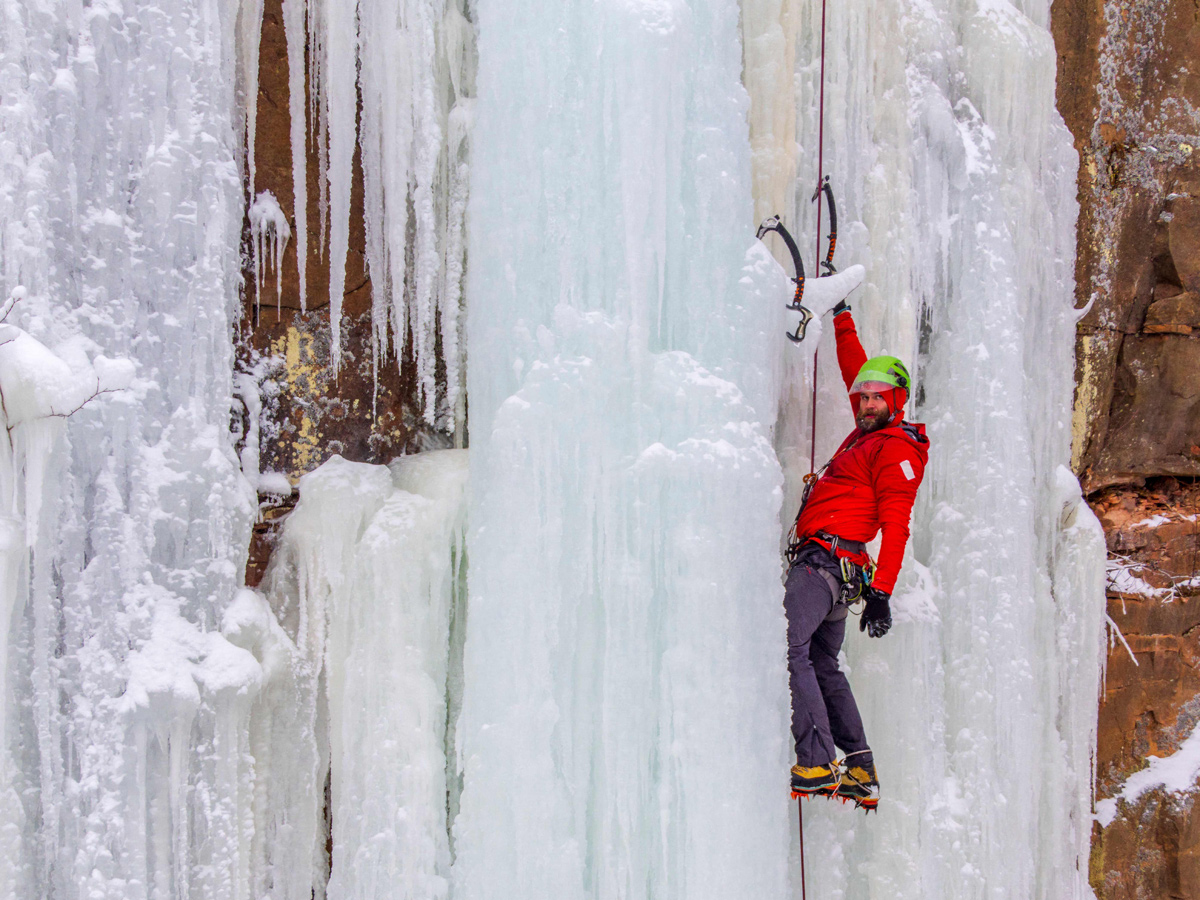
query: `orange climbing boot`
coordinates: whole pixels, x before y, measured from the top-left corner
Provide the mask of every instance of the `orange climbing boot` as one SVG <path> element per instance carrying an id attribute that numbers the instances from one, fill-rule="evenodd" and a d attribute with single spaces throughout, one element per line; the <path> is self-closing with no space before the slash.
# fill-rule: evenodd
<path id="1" fill-rule="evenodd" d="M 793 798 L 803 796 L 832 796 L 838 788 L 838 776 L 835 762 L 828 765 L 809 767 L 794 764 L 791 770 L 791 790 Z"/>
<path id="2" fill-rule="evenodd" d="M 846 764 L 842 769 L 841 775 L 834 794 L 841 800 L 854 802 L 856 806 L 869 811 L 877 808 L 879 797 L 879 786 L 873 761 L 856 765 Z"/>

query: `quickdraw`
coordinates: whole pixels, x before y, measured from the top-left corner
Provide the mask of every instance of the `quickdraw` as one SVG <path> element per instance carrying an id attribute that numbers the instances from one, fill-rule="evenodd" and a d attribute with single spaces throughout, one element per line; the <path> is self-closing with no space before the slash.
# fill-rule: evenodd
<path id="1" fill-rule="evenodd" d="M 844 605 L 851 606 L 864 598 L 864 593 L 873 580 L 876 569 L 874 561 L 869 558 L 867 564 L 859 565 L 844 557 L 838 557 L 842 584 L 839 601 Z"/>
<path id="2" fill-rule="evenodd" d="M 782 223 L 779 214 L 763 220 L 757 231 L 756 238 L 760 240 L 771 231 L 777 232 L 784 242 L 792 259 L 795 276 L 792 280 L 795 285 L 795 294 L 787 309 L 800 314 L 800 319 L 794 332 L 787 332 L 787 337 L 793 342 L 798 344 L 804 340 L 808 325 L 814 316 L 810 310 L 802 304 L 806 277 L 800 252 L 792 236 Z M 824 176 L 811 200 L 818 201 L 824 192 L 830 215 L 830 231 L 825 259 L 820 261 L 819 268 L 826 271 L 816 277 L 833 274 L 837 271 L 832 263 L 837 241 L 837 226 L 836 207 L 828 176 Z"/>

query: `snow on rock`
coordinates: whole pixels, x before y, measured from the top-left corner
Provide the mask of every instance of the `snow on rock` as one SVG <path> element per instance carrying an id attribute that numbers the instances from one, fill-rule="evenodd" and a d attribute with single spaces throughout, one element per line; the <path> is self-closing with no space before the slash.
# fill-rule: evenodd
<path id="1" fill-rule="evenodd" d="M 259 493 L 286 497 L 293 493 L 294 489 L 286 473 L 271 471 L 261 472 L 258 479 L 257 488 Z"/>
<path id="2" fill-rule="evenodd" d="M 1149 756 L 1147 767 L 1128 777 L 1115 797 L 1097 801 L 1095 819 L 1106 829 L 1117 816 L 1121 804 L 1135 805 L 1146 793 L 1160 789 L 1174 794 L 1187 794 L 1195 791 L 1200 773 L 1200 729 L 1195 729 L 1172 755 L 1165 757 Z"/>

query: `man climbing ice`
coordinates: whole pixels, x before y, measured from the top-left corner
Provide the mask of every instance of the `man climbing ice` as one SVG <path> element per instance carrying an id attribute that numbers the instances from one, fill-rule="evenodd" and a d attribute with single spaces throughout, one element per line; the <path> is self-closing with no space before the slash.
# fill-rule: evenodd
<path id="1" fill-rule="evenodd" d="M 890 356 L 866 357 L 844 299 L 833 309 L 839 367 L 850 395 L 856 426 L 819 473 L 807 477 L 804 498 L 789 538 L 788 557 L 790 564 L 784 602 L 788 625 L 788 663 L 792 701 L 792 729 L 798 763 L 790 770 L 793 794 L 836 796 L 870 809 L 878 804 L 878 783 L 874 762 L 850 686 L 837 661 L 850 604 L 864 601 L 859 628 L 873 638 L 885 636 L 891 625 L 889 599 L 901 565 L 913 503 L 924 473 L 929 444 L 922 425 L 904 422 L 903 414 L 911 379 L 901 360 Z M 873 563 L 864 545 L 882 531 L 878 565 Z M 836 759 L 835 746 L 846 754 L 840 762 Z"/>

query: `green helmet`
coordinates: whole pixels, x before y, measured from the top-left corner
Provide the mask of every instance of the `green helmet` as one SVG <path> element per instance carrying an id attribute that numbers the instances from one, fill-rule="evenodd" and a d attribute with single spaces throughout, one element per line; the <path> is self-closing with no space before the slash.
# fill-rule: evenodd
<path id="1" fill-rule="evenodd" d="M 898 358 L 893 356 L 878 356 L 867 360 L 858 373 L 850 390 L 851 394 L 861 391 L 861 385 L 868 383 L 877 383 L 901 389 L 908 393 L 911 384 L 911 380 L 908 370 Z"/>

